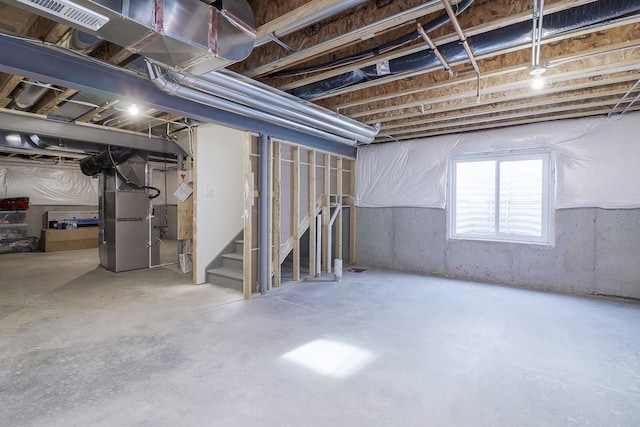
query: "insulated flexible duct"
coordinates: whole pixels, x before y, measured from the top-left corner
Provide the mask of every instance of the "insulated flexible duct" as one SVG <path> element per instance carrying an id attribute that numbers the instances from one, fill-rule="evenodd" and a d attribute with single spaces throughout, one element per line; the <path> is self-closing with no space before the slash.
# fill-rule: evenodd
<path id="1" fill-rule="evenodd" d="M 601 0 L 545 16 L 542 40 L 547 39 L 582 28 L 601 23 L 640 10 L 640 0 Z M 471 37 L 467 39 L 475 55 L 479 56 L 530 45 L 532 41 L 531 24 L 525 21 Z M 376 64 L 290 90 L 289 93 L 304 99 L 310 99 L 342 88 L 351 86 L 369 79 L 374 79 L 379 77 Z M 389 75 L 395 75 L 441 67 L 440 61 L 431 50 L 426 50 L 389 61 Z M 468 60 L 467 54 L 459 42 L 455 41 L 437 47 L 449 63 L 463 62 Z"/>
<path id="2" fill-rule="evenodd" d="M 94 176 L 106 170 L 109 170 L 113 168 L 117 165 L 127 160 L 135 154 L 135 150 L 130 148 L 120 147 L 115 147 L 103 151 L 99 154 L 86 157 L 80 161 L 80 168 L 83 174 L 87 176 Z"/>
<path id="3" fill-rule="evenodd" d="M 316 71 L 320 71 L 340 66 L 347 65 L 351 63 L 369 58 L 374 57 L 397 48 L 421 38 L 420 33 L 416 30 L 386 43 L 340 59 L 311 66 L 293 69 L 282 70 L 268 75 L 267 77 L 280 77 L 298 75 Z M 424 31 L 428 32 L 436 29 L 449 22 L 450 18 L 446 12 L 436 18 L 422 25 Z M 455 15 L 458 15 L 466 10 L 472 4 L 474 0 L 464 0 L 456 5 Z"/>
<path id="4" fill-rule="evenodd" d="M 147 70 L 150 80 L 163 91 L 206 105 L 243 115 L 339 143 L 350 145 L 372 142 L 379 130 L 379 126 L 374 127 L 362 124 L 352 119 L 337 115 L 330 111 L 308 103 L 302 103 L 299 99 L 245 78 L 240 78 L 227 70 L 224 74 L 210 73 L 202 78 L 187 76 L 167 70 L 156 64 L 147 61 Z"/>

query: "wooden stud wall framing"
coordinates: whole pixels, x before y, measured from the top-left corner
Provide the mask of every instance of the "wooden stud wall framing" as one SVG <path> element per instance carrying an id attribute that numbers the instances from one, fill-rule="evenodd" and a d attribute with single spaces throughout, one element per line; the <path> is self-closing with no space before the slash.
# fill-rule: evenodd
<path id="1" fill-rule="evenodd" d="M 342 223 L 343 213 L 341 208 L 336 218 L 335 227 L 336 233 L 335 246 L 335 258 L 339 259 L 343 259 L 342 240 L 342 235 L 343 225 Z M 338 203 L 342 204 L 343 182 L 343 159 L 338 157 L 337 162 L 337 175 L 336 177 L 337 181 L 336 194 Z"/>
<path id="2" fill-rule="evenodd" d="M 282 141 L 273 140 L 270 146 L 271 151 L 269 155 L 272 167 L 268 177 L 272 200 L 269 209 L 270 222 L 268 233 L 270 242 L 269 271 L 270 282 L 267 286 L 268 290 L 281 286 L 283 279 L 282 264 L 288 256 L 293 261 L 293 273 L 287 280 L 298 281 L 302 279 L 303 272 L 313 277 L 329 270 L 330 265 L 327 243 L 328 232 L 331 215 L 331 203 L 336 202 L 351 208 L 353 202 L 354 160 L 312 150 Z M 333 241 L 332 254 L 341 259 L 346 255 L 342 240 L 343 226 L 343 216 L 340 211 L 334 223 L 336 237 Z M 351 209 L 349 225 L 351 238 L 348 263 L 352 263 L 355 258 L 355 210 Z M 317 264 L 317 253 L 316 242 L 318 238 L 322 239 L 321 265 Z M 302 251 L 308 252 L 308 273 L 301 263 Z M 308 229 L 309 247 L 304 249 L 299 243 Z M 254 183 L 252 174 L 245 177 L 252 186 L 249 191 L 254 194 Z M 322 213 L 322 229 L 317 228 L 316 216 Z M 245 256 L 251 257 L 258 253 L 248 251 L 245 244 Z M 259 172 L 249 164 L 249 170 L 254 174 Z M 251 226 L 245 226 L 245 237 L 251 230 Z M 245 207 L 250 211 L 251 207 L 248 203 Z M 255 276 L 246 279 L 255 281 Z M 286 230 L 290 227 L 290 236 Z M 256 221 L 255 214 L 252 221 Z"/>
<path id="3" fill-rule="evenodd" d="M 294 145 L 293 149 L 293 193 L 292 216 L 291 214 L 292 222 L 293 244 L 293 281 L 300 281 L 300 197 L 300 187 L 299 183 L 300 179 L 300 152 L 298 147 Z"/>
<path id="4" fill-rule="evenodd" d="M 313 277 L 316 273 L 316 238 L 317 234 L 316 225 L 316 217 L 317 213 L 316 206 L 317 199 L 316 194 L 316 152 L 312 150 L 308 152 L 309 172 L 308 184 L 309 188 L 308 203 L 309 239 L 309 275 Z"/>
<path id="5" fill-rule="evenodd" d="M 198 142 L 197 133 L 195 133 L 193 137 L 193 159 L 192 163 L 193 171 L 193 192 L 191 197 L 192 201 L 192 208 L 193 212 L 192 223 L 192 280 L 194 284 L 198 283 L 197 270 L 198 272 L 198 259 L 197 255 L 198 251 L 198 232 L 197 227 L 198 187 L 199 186 L 196 172 L 198 169 L 198 148 L 199 144 Z"/>
<path id="6" fill-rule="evenodd" d="M 272 233 L 273 249 L 272 261 L 273 263 L 274 281 L 273 286 L 278 288 L 281 284 L 280 242 L 281 207 L 280 203 L 281 191 L 281 142 L 273 141 L 273 165 L 272 170 L 273 190 L 272 207 L 273 213 L 272 217 L 273 221 Z"/>
<path id="7" fill-rule="evenodd" d="M 330 266 L 330 262 L 328 252 L 328 238 L 327 240 L 330 217 L 330 196 L 331 184 L 330 180 L 331 176 L 331 156 L 328 154 L 324 154 L 324 188 L 322 200 L 322 260 L 323 272 L 328 271 L 328 266 Z"/>
<path id="8" fill-rule="evenodd" d="M 267 289 L 270 291 L 272 288 L 272 278 L 274 274 L 273 253 L 274 255 L 273 232 L 274 228 L 273 217 L 273 202 L 268 204 L 268 242 L 269 242 L 268 246 L 269 250 L 267 255 L 268 273 L 267 275 L 268 279 Z M 270 194 L 271 200 L 273 200 L 274 177 L 273 170 L 273 161 L 274 157 L 273 152 L 273 148 L 274 144 L 271 138 L 269 138 L 268 161 L 270 165 L 268 177 L 268 187 Z"/>
<path id="9" fill-rule="evenodd" d="M 193 238 L 193 214 L 194 196 L 193 194 L 183 202 L 178 201 L 177 214 L 177 240 L 188 240 Z M 186 171 L 178 171 L 178 186 L 186 182 L 186 177 L 188 172 L 192 172 L 192 157 L 188 156 L 185 158 Z M 185 183 L 189 186 L 193 188 L 193 183 Z"/>

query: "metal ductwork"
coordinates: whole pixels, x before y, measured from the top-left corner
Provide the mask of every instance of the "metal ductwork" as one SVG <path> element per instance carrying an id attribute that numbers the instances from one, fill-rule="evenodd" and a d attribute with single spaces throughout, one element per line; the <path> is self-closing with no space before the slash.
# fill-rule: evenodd
<path id="1" fill-rule="evenodd" d="M 197 0 L 54 0 L 9 0 L 5 2 L 57 21 L 62 22 L 106 40 L 179 71 L 187 71 L 192 74 L 200 74 L 230 65 L 246 58 L 252 51 L 256 35 L 253 11 L 245 0 L 219 0 L 210 5 Z"/>
<path id="2" fill-rule="evenodd" d="M 14 101 L 14 108 L 20 110 L 27 110 L 37 102 L 51 87 L 51 85 L 44 83 L 36 81 L 25 81 L 24 84 L 26 85 L 23 91 L 18 95 Z"/>
<path id="3" fill-rule="evenodd" d="M 333 112 L 227 70 L 222 70 L 197 77 L 183 75 L 163 68 L 157 64 L 147 61 L 147 69 L 150 80 L 161 90 L 193 101 L 257 119 L 332 141 L 350 145 L 360 143 L 371 144 L 379 130 L 379 126 L 370 126 Z"/>
<path id="4" fill-rule="evenodd" d="M 101 38 L 85 32 L 77 30 L 75 30 L 65 41 L 62 46 L 75 51 L 82 53 L 89 53 L 94 49 L 103 41 Z"/>
<path id="5" fill-rule="evenodd" d="M 134 132 L 83 123 L 71 123 L 47 119 L 38 115 L 4 111 L 0 111 L 0 146 L 5 145 L 9 147 L 20 148 L 44 149 L 52 151 L 96 151 L 93 144 L 131 147 L 149 152 L 173 154 L 184 154 L 184 150 L 172 140 Z M 4 141 L 2 135 L 5 131 L 11 134 L 24 134 L 20 137 L 12 136 Z M 29 135 L 28 139 L 23 135 Z"/>
<path id="6" fill-rule="evenodd" d="M 94 153 L 99 152 L 105 148 L 101 145 L 83 141 L 77 141 L 65 139 L 57 139 L 53 140 L 36 134 L 27 134 L 9 131 L 0 130 L 0 151 L 7 151 L 27 154 L 70 157 L 83 158 L 89 153 Z"/>

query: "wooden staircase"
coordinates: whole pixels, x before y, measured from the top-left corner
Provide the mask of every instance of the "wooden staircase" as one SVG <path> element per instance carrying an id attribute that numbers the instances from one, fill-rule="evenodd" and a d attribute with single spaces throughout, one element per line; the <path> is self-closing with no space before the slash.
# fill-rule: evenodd
<path id="1" fill-rule="evenodd" d="M 235 252 L 233 252 L 222 255 L 222 267 L 207 270 L 207 282 L 213 284 L 243 292 L 243 260 L 244 240 L 235 240 Z"/>

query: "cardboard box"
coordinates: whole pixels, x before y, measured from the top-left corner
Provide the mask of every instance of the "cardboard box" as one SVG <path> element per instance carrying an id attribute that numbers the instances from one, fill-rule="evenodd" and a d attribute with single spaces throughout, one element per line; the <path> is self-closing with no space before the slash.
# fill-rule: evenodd
<path id="1" fill-rule="evenodd" d="M 48 252 L 74 250 L 82 249 L 97 248 L 99 243 L 98 238 L 98 227 L 82 227 L 84 228 L 59 230 L 53 229 L 42 229 L 41 236 L 42 248 L 44 252 Z"/>

